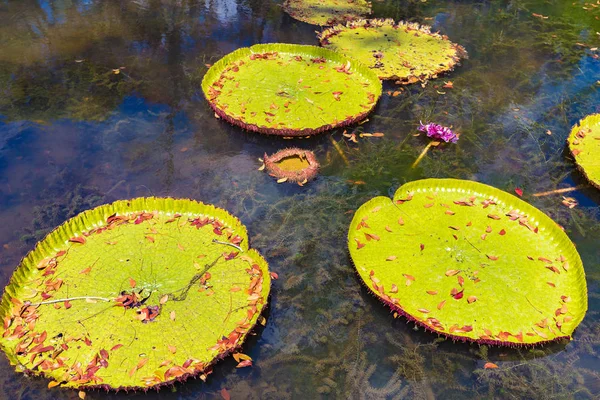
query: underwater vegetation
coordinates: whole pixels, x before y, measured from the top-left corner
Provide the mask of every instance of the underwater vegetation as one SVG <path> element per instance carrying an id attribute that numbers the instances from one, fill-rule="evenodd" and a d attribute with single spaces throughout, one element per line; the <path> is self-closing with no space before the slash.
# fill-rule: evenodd
<path id="1" fill-rule="evenodd" d="M 5 290 L 0 307 L 3 324 L 2 348 L 18 371 L 51 378 L 48 387 L 124 389 L 147 389 L 199 375 L 205 381 L 215 362 L 236 351 L 259 320 L 269 294 L 271 279 L 266 261 L 254 250 L 249 249 L 245 227 L 226 211 L 194 201 L 158 198 L 140 198 L 120 201 L 84 212 L 70 219 L 49 234 L 19 265 Z M 251 358 L 237 352 L 238 368 L 252 365 Z"/>

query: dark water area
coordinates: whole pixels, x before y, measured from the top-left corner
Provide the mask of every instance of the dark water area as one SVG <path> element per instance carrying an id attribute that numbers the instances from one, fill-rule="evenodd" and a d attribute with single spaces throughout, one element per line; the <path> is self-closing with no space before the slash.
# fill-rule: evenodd
<path id="1" fill-rule="evenodd" d="M 400 95 L 390 96 L 397 86 L 385 82 L 384 95 L 367 123 L 348 128 L 348 132 L 384 132 L 384 138 L 360 138 L 356 144 L 347 140 L 340 129 L 302 140 L 287 140 L 248 133 L 215 118 L 199 87 L 207 66 L 237 48 L 259 43 L 281 42 L 317 45 L 314 26 L 294 20 L 283 12 L 279 0 L 121 0 L 0 0 L 0 246 L 0 284 L 3 288 L 20 259 L 54 227 L 83 210 L 119 199 L 153 195 L 192 198 L 222 207 L 240 218 L 248 228 L 251 245 L 263 254 L 280 277 L 273 285 L 267 323 L 243 348 L 255 360 L 252 368 L 236 369 L 232 358 L 219 363 L 206 383 L 196 379 L 146 394 L 89 392 L 86 399 L 144 398 L 179 399 L 220 398 L 219 390 L 226 387 L 233 399 L 341 398 L 376 399 L 600 399 L 600 192 L 588 186 L 564 147 L 573 123 L 600 108 L 600 6 L 582 1 L 523 0 L 457 1 L 431 0 L 373 0 L 374 16 L 428 24 L 468 50 L 470 56 L 453 72 L 429 83 L 405 87 Z M 473 179 L 510 192 L 523 187 L 524 198 L 562 225 L 579 250 L 588 277 L 589 311 L 571 341 L 526 350 L 453 343 L 395 318 L 361 286 L 346 251 L 346 235 L 353 211 L 372 196 L 392 194 L 404 182 L 429 177 Z M 303 188 L 279 184 L 258 169 L 260 156 L 291 146 L 312 149 L 323 166 L 320 177 Z M 46 389 L 47 380 L 16 374 L 3 356 L 0 360 L 0 399 L 77 399 L 77 391 Z M 409 167 L 428 142 L 416 129 L 420 120 L 450 125 L 461 134 L 460 142 L 431 150 L 415 170 Z M 569 194 L 580 203 L 573 210 L 563 206 L 561 194 L 537 197 L 531 194 L 579 185 L 582 189 Z M 497 363 L 500 369 L 483 370 L 486 361 Z M 453 89 L 442 88 L 445 81 L 453 81 Z"/>

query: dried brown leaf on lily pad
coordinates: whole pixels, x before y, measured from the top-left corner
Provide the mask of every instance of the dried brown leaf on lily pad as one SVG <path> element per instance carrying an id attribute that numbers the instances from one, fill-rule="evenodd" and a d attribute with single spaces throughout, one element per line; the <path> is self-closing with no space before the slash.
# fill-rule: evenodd
<path id="1" fill-rule="evenodd" d="M 238 219 L 221 209 L 187 199 L 155 198 L 137 198 L 104 205 L 77 215 L 53 231 L 21 262 L 6 289 L 0 305 L 0 314 L 4 322 L 0 344 L 11 362 L 19 370 L 53 379 L 48 385 L 73 388 L 145 389 L 198 375 L 206 378 L 216 361 L 239 348 L 259 319 L 268 297 L 271 279 L 266 261 L 254 250 L 248 248 L 247 231 Z M 150 231 L 155 238 L 154 242 L 145 239 Z M 74 237 L 86 237 L 85 241 L 69 240 Z M 182 332 L 195 332 L 192 339 Z M 82 274 L 82 265 L 93 265 L 87 268 Z M 241 290 L 231 291 L 236 285 Z"/>
<path id="2" fill-rule="evenodd" d="M 389 307 L 427 329 L 459 340 L 500 345 L 529 345 L 570 338 L 587 311 L 587 292 L 584 269 L 577 251 L 562 229 L 546 215 L 516 196 L 477 182 L 448 179 L 428 179 L 408 183 L 398 189 L 393 199 L 376 197 L 364 204 L 356 211 L 348 232 L 350 255 L 364 284 Z M 400 218 L 404 224 L 391 232 L 385 229 Z M 556 323 L 542 327 L 536 325 L 543 317 Z M 399 291 L 389 289 L 399 282 L 406 282 Z M 355 228 L 368 216 L 368 227 Z M 358 239 L 362 245 L 359 250 L 354 244 Z M 391 253 L 395 258 L 393 262 L 386 261 Z M 452 215 L 446 213 L 450 204 L 453 209 Z M 363 240 L 376 235 L 380 240 Z"/>

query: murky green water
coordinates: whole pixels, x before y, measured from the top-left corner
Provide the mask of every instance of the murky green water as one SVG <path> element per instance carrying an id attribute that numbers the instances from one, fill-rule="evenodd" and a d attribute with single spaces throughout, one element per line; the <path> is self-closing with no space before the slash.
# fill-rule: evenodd
<path id="1" fill-rule="evenodd" d="M 600 7 L 577 0 L 403 1 L 374 1 L 374 15 L 430 24 L 467 48 L 471 58 L 454 72 L 423 87 L 415 84 L 397 96 L 384 95 L 369 122 L 353 129 L 359 132 L 385 132 L 385 138 L 364 138 L 354 145 L 337 130 L 308 140 L 292 141 L 249 134 L 215 119 L 198 87 L 207 65 L 238 47 L 267 42 L 316 43 L 313 26 L 298 22 L 283 13 L 278 0 L 139 0 L 135 1 L 87 0 L 0 0 L 0 245 L 0 285 L 4 287 L 18 261 L 52 228 L 84 209 L 117 199 L 151 195 L 189 197 L 219 205 L 239 216 L 249 228 L 252 246 L 262 251 L 281 278 L 273 286 L 268 324 L 243 349 L 255 359 L 255 367 L 236 370 L 233 359 L 219 363 L 207 383 L 192 381 L 146 395 L 89 393 L 87 399 L 138 398 L 185 399 L 218 398 L 221 388 L 227 388 L 234 399 L 339 398 L 393 399 L 474 398 L 590 399 L 600 397 L 600 192 L 586 187 L 572 194 L 580 203 L 574 210 L 562 206 L 560 195 L 532 198 L 532 193 L 585 184 L 564 149 L 569 128 L 584 115 L 600 111 L 600 50 Z M 510 191 L 522 186 L 525 199 L 546 212 L 564 227 L 580 251 L 588 277 L 589 311 L 572 342 L 532 349 L 509 349 L 452 343 L 395 318 L 360 286 L 345 249 L 345 234 L 353 210 L 372 196 L 393 193 L 403 182 L 426 177 L 453 177 L 477 180 Z M 321 177 L 304 188 L 278 184 L 258 170 L 258 156 L 292 145 L 314 150 L 323 166 Z M 47 380 L 18 376 L 3 357 L 0 362 L 0 397 L 8 399 L 76 399 L 76 392 L 46 389 Z M 451 125 L 462 134 L 458 144 L 432 150 L 415 171 L 408 168 L 428 141 L 415 135 L 419 119 Z M 499 364 L 498 370 L 482 370 L 486 360 Z M 447 79 L 454 83 L 454 89 L 440 88 Z M 384 91 L 396 89 L 386 83 Z M 337 142 L 344 156 L 332 145 Z"/>

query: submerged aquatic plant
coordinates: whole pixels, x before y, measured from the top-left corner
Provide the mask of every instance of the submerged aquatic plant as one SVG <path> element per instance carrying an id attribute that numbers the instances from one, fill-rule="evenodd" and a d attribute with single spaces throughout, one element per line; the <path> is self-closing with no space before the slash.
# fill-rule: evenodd
<path id="1" fill-rule="evenodd" d="M 205 95 L 217 116 L 248 130 L 268 134 L 286 136 L 306 136 L 322 132 L 336 127 L 350 125 L 363 119 L 373 110 L 382 92 L 382 86 L 376 74 L 365 66 L 330 50 L 312 46 L 284 44 L 262 44 L 236 50 L 213 65 L 203 79 L 202 86 Z"/>
<path id="2" fill-rule="evenodd" d="M 51 378 L 50 387 L 125 389 L 147 389 L 197 376 L 206 379 L 214 363 L 232 352 L 241 345 L 260 317 L 270 290 L 270 278 L 267 262 L 254 250 L 249 249 L 246 230 L 239 220 L 222 209 L 190 200 L 163 198 L 139 198 L 119 201 L 84 212 L 69 220 L 48 235 L 19 265 L 5 291 L 0 306 L 0 316 L 4 321 L 0 345 L 17 370 Z M 192 340 L 186 332 L 194 332 Z"/>
<path id="3" fill-rule="evenodd" d="M 489 186 L 475 182 L 450 179 L 427 179 L 408 183 L 398 189 L 392 201 L 386 197 L 376 197 L 361 206 L 355 214 L 348 233 L 348 244 L 351 257 L 363 282 L 378 298 L 400 315 L 404 315 L 429 330 L 458 340 L 501 345 L 530 345 L 570 338 L 587 311 L 587 290 L 582 262 L 573 244 L 557 224 L 540 211 L 514 196 Z"/>

